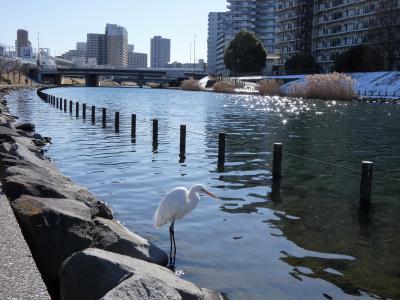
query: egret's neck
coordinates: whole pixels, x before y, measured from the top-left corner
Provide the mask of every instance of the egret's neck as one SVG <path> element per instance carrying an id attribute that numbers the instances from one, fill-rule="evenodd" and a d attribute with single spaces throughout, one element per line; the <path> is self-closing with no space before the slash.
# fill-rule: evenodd
<path id="1" fill-rule="evenodd" d="M 200 192 L 195 189 L 190 189 L 189 192 L 188 197 L 189 203 L 188 205 L 189 211 L 193 210 L 198 203 L 200 198 L 198 192 Z"/>

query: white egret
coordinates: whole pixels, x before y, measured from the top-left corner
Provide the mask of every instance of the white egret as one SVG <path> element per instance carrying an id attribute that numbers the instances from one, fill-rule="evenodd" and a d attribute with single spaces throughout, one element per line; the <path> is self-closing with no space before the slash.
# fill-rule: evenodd
<path id="1" fill-rule="evenodd" d="M 210 197 L 218 199 L 218 197 L 209 191 L 201 184 L 193 185 L 189 190 L 183 187 L 178 187 L 171 190 L 159 204 L 154 216 L 154 227 L 158 228 L 168 223 L 171 223 L 169 230 L 170 234 L 170 267 L 174 268 L 176 252 L 175 238 L 174 233 L 174 225 L 175 221 L 182 218 L 193 210 L 197 205 L 200 199 L 199 193 L 204 193 L 210 196 Z M 174 255 L 172 260 L 172 244 L 174 247 Z"/>

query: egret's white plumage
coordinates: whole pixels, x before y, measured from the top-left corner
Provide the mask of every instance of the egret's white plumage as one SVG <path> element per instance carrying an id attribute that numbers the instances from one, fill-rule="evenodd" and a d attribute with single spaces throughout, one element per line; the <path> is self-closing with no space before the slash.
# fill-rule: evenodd
<path id="1" fill-rule="evenodd" d="M 218 198 L 215 195 L 205 189 L 203 185 L 197 184 L 192 187 L 188 190 L 183 187 L 178 187 L 170 191 L 162 201 L 159 204 L 154 216 L 154 227 L 158 228 L 167 223 L 171 223 L 169 230 L 170 232 L 170 253 L 169 268 L 174 269 L 175 264 L 176 248 L 174 230 L 174 225 L 175 221 L 182 218 L 193 210 L 197 205 L 200 199 L 199 193 L 204 193 L 214 198 Z M 172 256 L 173 251 L 172 250 L 174 247 L 174 255 Z"/>
<path id="2" fill-rule="evenodd" d="M 165 224 L 174 222 L 174 221 L 182 218 L 193 210 L 197 205 L 200 199 L 199 193 L 203 192 L 211 196 L 216 198 L 217 197 L 205 189 L 203 185 L 197 184 L 199 185 L 195 185 L 188 190 L 183 187 L 179 187 L 175 188 L 169 192 L 166 196 L 159 204 L 154 216 L 154 227 L 158 228 Z"/>

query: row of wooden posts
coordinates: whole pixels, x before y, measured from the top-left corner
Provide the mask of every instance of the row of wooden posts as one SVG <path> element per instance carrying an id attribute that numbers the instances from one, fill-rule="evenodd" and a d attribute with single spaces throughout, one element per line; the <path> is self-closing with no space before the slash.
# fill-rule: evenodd
<path id="1" fill-rule="evenodd" d="M 388 92 L 386 89 L 385 95 L 381 95 L 381 91 L 379 89 L 377 97 L 378 96 L 387 96 L 385 97 L 389 96 Z M 371 90 L 369 92 L 369 96 L 373 96 L 375 93 L 375 91 Z M 367 96 L 367 90 L 364 90 L 364 96 Z M 358 92 L 359 97 L 362 93 L 360 89 Z M 396 91 L 393 92 L 393 97 L 396 97 Z"/>
<path id="2" fill-rule="evenodd" d="M 364 207 L 369 207 L 371 202 L 372 181 L 373 167 L 373 162 L 363 160 L 361 168 L 360 195 L 360 205 Z M 283 148 L 282 143 L 275 143 L 273 150 L 272 175 L 273 182 L 280 182 L 282 177 L 282 170 Z M 218 139 L 218 169 L 223 170 L 225 162 L 225 156 L 226 134 L 220 131 Z M 67 100 L 53 96 L 54 95 L 45 94 L 45 101 L 65 112 L 67 112 Z M 180 156 L 184 156 L 186 152 L 186 125 L 180 125 Z M 158 120 L 153 118 L 152 129 L 153 146 L 158 144 Z M 131 114 L 131 138 L 136 139 L 136 114 Z M 119 132 L 120 116 L 119 112 L 115 112 L 115 116 L 114 123 L 116 132 Z M 106 128 L 106 108 L 102 108 L 102 127 Z M 95 106 L 91 106 L 91 118 L 93 125 L 95 122 Z M 75 109 L 76 117 L 79 117 L 79 102 L 75 102 Z M 86 104 L 82 104 L 82 117 L 86 119 Z M 70 99 L 69 104 L 69 111 L 72 115 L 73 109 L 73 103 Z"/>

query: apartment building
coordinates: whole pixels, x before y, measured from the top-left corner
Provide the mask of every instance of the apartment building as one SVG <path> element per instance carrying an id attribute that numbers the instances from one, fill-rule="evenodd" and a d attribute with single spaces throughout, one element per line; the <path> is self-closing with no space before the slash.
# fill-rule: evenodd
<path id="1" fill-rule="evenodd" d="M 107 55 L 106 38 L 105 34 L 89 33 L 87 35 L 87 43 L 86 41 L 87 49 L 87 57 L 90 58 L 94 58 L 97 60 L 97 64 L 100 65 L 106 65 L 107 63 Z"/>
<path id="2" fill-rule="evenodd" d="M 209 18 L 209 24 L 208 51 L 209 55 L 208 62 L 209 66 L 215 67 L 215 72 L 225 74 L 226 70 L 223 62 L 224 52 L 237 33 L 242 30 L 248 31 L 254 33 L 262 42 L 264 47 L 269 55 L 275 54 L 276 50 L 275 39 L 275 0 L 228 0 L 227 12 L 223 13 L 210 13 Z"/>
<path id="3" fill-rule="evenodd" d="M 171 43 L 170 39 L 164 38 L 160 36 L 154 36 L 151 40 L 150 44 L 151 52 L 151 59 L 150 57 L 151 62 L 150 64 L 151 68 L 165 68 L 167 63 L 170 61 L 170 55 Z"/>
<path id="4" fill-rule="evenodd" d="M 364 0 L 342 0 L 326 1 L 316 1 L 314 9 L 314 19 L 313 38 L 312 53 L 317 63 L 321 65 L 325 71 L 330 71 L 337 56 L 351 47 L 362 44 L 369 44 L 368 32 L 374 16 L 378 1 Z"/>
<path id="5" fill-rule="evenodd" d="M 299 52 L 306 52 L 312 54 L 316 61 L 320 66 L 323 72 L 328 72 L 332 70 L 336 57 L 353 46 L 371 43 L 368 39 L 370 26 L 374 25 L 375 13 L 379 6 L 381 1 L 375 0 L 277 0 L 276 7 L 276 45 L 279 50 L 280 56 L 280 64 L 284 64 L 284 62 Z"/>
<path id="6" fill-rule="evenodd" d="M 127 30 L 123 27 L 115 24 L 106 24 L 106 28 L 105 33 L 106 37 L 107 57 L 107 64 L 113 67 L 118 68 L 128 68 L 128 34 Z"/>
<path id="7" fill-rule="evenodd" d="M 147 68 L 147 62 L 148 56 L 146 53 L 142 53 L 132 52 L 128 54 L 128 69 Z"/>
<path id="8" fill-rule="evenodd" d="M 23 50 L 31 47 L 31 43 L 29 42 L 28 35 L 28 31 L 23 29 L 18 29 L 17 32 L 17 38 L 15 42 L 15 48 L 17 52 L 17 56 L 20 57 L 24 56 L 23 55 Z"/>
<path id="9" fill-rule="evenodd" d="M 208 16 L 208 30 L 207 53 L 208 71 L 211 73 L 216 73 L 217 69 L 217 56 L 218 40 L 221 36 L 225 34 L 226 28 L 226 13 L 222 12 L 210 12 Z"/>

